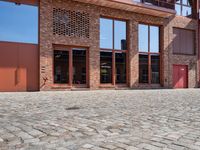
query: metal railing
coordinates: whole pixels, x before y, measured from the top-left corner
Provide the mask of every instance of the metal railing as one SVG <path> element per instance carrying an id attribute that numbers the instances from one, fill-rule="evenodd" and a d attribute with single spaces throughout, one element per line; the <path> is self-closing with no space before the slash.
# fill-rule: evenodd
<path id="1" fill-rule="evenodd" d="M 173 10 L 175 9 L 175 4 L 177 0 L 133 0 L 134 2 L 138 2 L 143 3 L 149 5 L 162 7 L 170 9 L 174 9 Z"/>

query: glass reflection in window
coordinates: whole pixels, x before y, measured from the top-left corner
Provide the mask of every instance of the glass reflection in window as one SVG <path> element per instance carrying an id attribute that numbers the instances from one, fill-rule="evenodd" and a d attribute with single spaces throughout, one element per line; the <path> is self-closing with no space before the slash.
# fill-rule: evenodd
<path id="1" fill-rule="evenodd" d="M 115 38 L 114 43 L 114 49 L 119 50 L 124 50 L 128 49 L 126 47 L 126 22 L 122 21 L 119 21 L 115 20 L 114 23 L 115 28 L 113 29 L 115 29 L 114 34 L 115 35 L 114 40 Z"/>
<path id="2" fill-rule="evenodd" d="M 112 83 L 112 52 L 100 52 L 100 82 L 103 83 Z"/>
<path id="3" fill-rule="evenodd" d="M 150 52 L 159 52 L 159 27 L 155 26 L 150 26 Z"/>
<path id="4" fill-rule="evenodd" d="M 113 48 L 113 21 L 109 19 L 101 18 L 100 21 L 100 48 L 111 49 Z"/>
<path id="5" fill-rule="evenodd" d="M 117 53 L 115 54 L 116 68 L 116 83 L 126 83 L 126 53 Z"/>
<path id="6" fill-rule="evenodd" d="M 148 52 L 148 26 L 147 25 L 139 24 L 139 51 L 142 52 Z"/>

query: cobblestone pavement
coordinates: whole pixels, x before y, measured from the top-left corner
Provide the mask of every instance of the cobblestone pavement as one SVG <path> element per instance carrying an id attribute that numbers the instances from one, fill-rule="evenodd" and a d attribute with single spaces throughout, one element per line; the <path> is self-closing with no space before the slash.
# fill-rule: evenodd
<path id="1" fill-rule="evenodd" d="M 191 89 L 187 90 L 118 90 L 96 91 L 77 91 L 55 92 L 18 93 L 0 93 L 0 150 L 16 149 L 23 150 L 44 150 L 48 149 L 67 150 L 137 150 L 141 149 L 150 150 L 185 150 L 189 149 L 196 150 L 200 150 L 200 90 L 196 89 Z"/>

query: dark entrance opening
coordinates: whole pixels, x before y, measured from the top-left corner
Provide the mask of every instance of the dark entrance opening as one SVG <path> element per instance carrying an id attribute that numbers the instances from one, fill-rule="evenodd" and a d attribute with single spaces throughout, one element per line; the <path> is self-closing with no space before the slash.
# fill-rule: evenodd
<path id="1" fill-rule="evenodd" d="M 58 86 L 62 85 L 61 87 L 83 87 L 87 87 L 89 83 L 88 80 L 88 49 L 84 48 L 77 48 L 66 46 L 54 46 L 54 72 L 53 70 L 54 76 L 54 82 L 55 86 Z"/>

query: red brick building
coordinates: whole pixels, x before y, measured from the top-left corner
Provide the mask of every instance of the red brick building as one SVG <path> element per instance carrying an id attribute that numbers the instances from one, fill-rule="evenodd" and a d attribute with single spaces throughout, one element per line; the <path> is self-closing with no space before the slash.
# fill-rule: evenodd
<path id="1" fill-rule="evenodd" d="M 0 69 L 0 73 L 4 75 L 0 78 L 0 82 L 4 82 L 0 87 L 0 91 L 39 90 L 61 90 L 79 88 L 101 89 L 110 88 L 116 89 L 127 88 L 193 88 L 198 87 L 200 75 L 199 70 L 199 38 L 198 1 L 188 0 L 43 0 L 39 1 L 33 0 L 9 0 L 19 3 L 23 3 L 31 5 L 37 5 L 39 9 L 39 39 L 38 48 L 34 48 L 36 52 L 24 55 L 28 58 L 36 55 L 34 61 L 29 64 L 35 64 L 30 66 L 28 70 L 33 70 L 33 66 L 39 66 L 34 70 L 36 81 L 32 84 L 37 85 L 34 89 L 30 89 L 31 83 L 28 85 L 28 71 L 17 72 L 17 85 L 21 81 L 25 82 L 17 88 L 11 89 L 15 84 L 11 85 L 8 81 L 11 81 L 12 76 L 12 72 L 5 73 L 5 67 Z M 5 43 L 1 41 L 0 46 L 4 44 L 0 50 L 6 49 Z M 6 62 L 0 60 L 0 65 Z M 8 80 L 8 73 L 11 77 Z M 5 58 L 6 54 L 1 56 Z M 23 58 L 23 51 L 21 55 Z"/>

